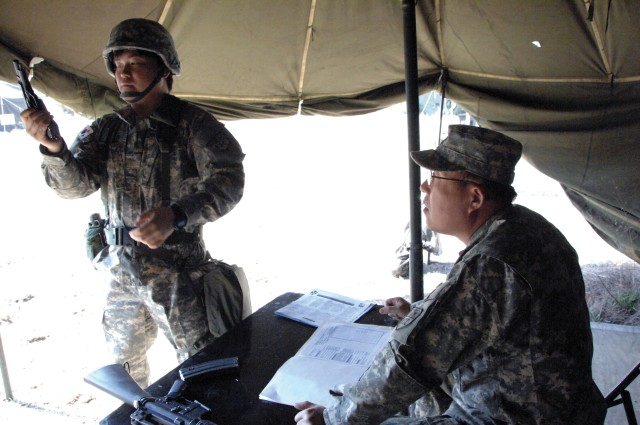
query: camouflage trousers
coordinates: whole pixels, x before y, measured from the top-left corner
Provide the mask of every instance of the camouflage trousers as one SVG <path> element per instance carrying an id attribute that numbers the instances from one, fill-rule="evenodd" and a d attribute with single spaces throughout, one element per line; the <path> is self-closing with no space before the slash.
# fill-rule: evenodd
<path id="1" fill-rule="evenodd" d="M 103 252 L 99 261 L 95 262 L 100 268 L 108 272 L 109 281 L 102 321 L 102 325 L 108 347 L 116 364 L 128 364 L 130 373 L 134 380 L 143 388 L 148 387 L 150 371 L 146 353 L 156 340 L 159 328 L 174 348 L 179 364 L 213 340 L 208 328 L 205 308 L 201 298 L 195 291 L 189 275 L 182 272 L 180 267 L 151 256 L 137 256 L 121 247 L 115 248 L 111 247 L 108 253 Z"/>
<path id="2" fill-rule="evenodd" d="M 408 407 L 408 416 L 395 416 L 384 421 L 381 425 L 466 425 L 468 422 L 461 421 L 445 414 L 443 414 L 451 404 L 452 400 L 450 396 L 452 383 L 448 376 L 440 388 L 434 389 L 430 391 L 421 398 Z"/>
<path id="3" fill-rule="evenodd" d="M 399 416 L 393 417 L 388 419 L 381 423 L 381 425 L 465 425 L 467 422 L 461 422 L 451 417 L 444 415 L 443 416 L 439 416 L 424 418 L 407 417 Z"/>

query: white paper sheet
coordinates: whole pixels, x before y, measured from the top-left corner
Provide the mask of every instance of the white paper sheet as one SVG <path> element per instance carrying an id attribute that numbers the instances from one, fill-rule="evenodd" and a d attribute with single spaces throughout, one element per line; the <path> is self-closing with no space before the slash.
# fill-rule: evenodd
<path id="1" fill-rule="evenodd" d="M 389 341 L 393 328 L 385 326 L 338 322 L 327 322 L 320 326 L 293 357 L 283 364 L 259 396 L 260 399 L 291 405 L 297 402 L 307 401 L 326 406 L 333 404 L 333 398 L 328 391 L 341 384 L 357 381 L 367 369 L 375 356 Z"/>
<path id="2" fill-rule="evenodd" d="M 325 291 L 315 289 L 296 300 L 281 308 L 276 310 L 275 314 L 306 324 L 317 327 L 328 321 L 332 321 L 355 322 L 376 304 Z"/>

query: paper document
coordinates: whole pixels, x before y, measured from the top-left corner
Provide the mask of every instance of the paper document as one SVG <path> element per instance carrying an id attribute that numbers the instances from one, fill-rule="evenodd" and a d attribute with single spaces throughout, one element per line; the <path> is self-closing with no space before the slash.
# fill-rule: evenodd
<path id="1" fill-rule="evenodd" d="M 328 391 L 341 384 L 356 382 L 367 369 L 378 352 L 388 343 L 394 327 L 348 323 L 327 322 L 316 330 L 306 343 L 299 349 L 296 355 L 283 364 L 260 394 L 259 399 L 290 405 L 306 400 L 325 406 L 331 406 L 334 400 Z"/>
<path id="2" fill-rule="evenodd" d="M 313 326 L 318 327 L 323 323 L 329 321 L 354 322 L 361 317 L 376 304 L 328 292 L 315 289 L 296 300 L 281 308 L 275 311 L 275 314 Z"/>

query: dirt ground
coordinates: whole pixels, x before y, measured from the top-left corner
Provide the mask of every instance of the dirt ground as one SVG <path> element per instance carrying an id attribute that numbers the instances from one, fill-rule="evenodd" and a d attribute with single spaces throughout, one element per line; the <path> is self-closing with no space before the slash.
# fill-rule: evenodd
<path id="1" fill-rule="evenodd" d="M 587 301 L 591 315 L 592 321 L 633 326 L 640 326 L 640 267 L 637 263 L 627 262 L 619 263 L 609 262 L 600 264 L 586 264 L 582 266 L 586 289 Z"/>
<path id="2" fill-rule="evenodd" d="M 392 110 L 367 117 L 338 118 L 300 117 L 227 125 L 244 147 L 247 182 L 244 199 L 230 215 L 205 228 L 205 239 L 214 257 L 243 267 L 249 280 L 254 310 L 284 292 L 305 292 L 315 287 L 362 299 L 379 300 L 409 293 L 409 283 L 390 274 L 396 265 L 395 250 L 402 242 L 406 221 L 406 153 L 397 145 L 406 139 L 404 114 Z M 0 256 L 0 334 L 14 401 L 0 401 L 0 423 L 94 424 L 120 405 L 119 401 L 83 382 L 84 375 L 108 363 L 101 330 L 102 279 L 85 258 L 82 236 L 89 214 L 101 210 L 98 197 L 70 201 L 57 198 L 46 186 L 39 171 L 40 158 L 34 143 L 16 132 L 0 136 L 4 154 L 0 159 L 0 178 L 4 199 L 16 199 L 15 208 L 2 208 L 0 217 L 4 225 Z M 640 267 L 602 241 L 573 208 L 557 184 L 522 161 L 516 173 L 517 201 L 543 214 L 563 232 L 578 251 L 585 276 L 588 303 L 594 320 L 639 326 Z M 425 293 L 441 281 L 460 248 L 458 242 L 444 237 L 442 254 L 425 277 Z M 160 337 L 150 352 L 153 381 L 177 365 L 167 341 Z M 75 134 L 79 128 L 61 126 L 63 134 Z M 354 158 L 359 161 L 357 174 L 352 171 Z M 300 150 L 300 142 L 312 147 Z M 6 388 L 0 391 L 6 399 Z"/>

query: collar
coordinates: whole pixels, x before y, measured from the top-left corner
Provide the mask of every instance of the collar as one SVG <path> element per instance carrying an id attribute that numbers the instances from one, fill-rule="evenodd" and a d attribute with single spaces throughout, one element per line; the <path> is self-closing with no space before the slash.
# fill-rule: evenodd
<path id="1" fill-rule="evenodd" d="M 177 127 L 180 116 L 181 106 L 181 100 L 174 96 L 166 93 L 162 98 L 160 103 L 154 112 L 149 117 L 149 118 L 166 124 L 173 127 Z M 131 105 L 127 105 L 122 108 L 114 111 L 116 115 L 130 126 L 134 126 L 137 120 L 136 115 Z"/>
<path id="2" fill-rule="evenodd" d="M 471 237 L 467 246 L 460 254 L 462 255 L 463 253 L 468 251 L 472 247 L 487 234 L 490 232 L 494 225 L 498 225 L 503 222 L 508 214 L 516 207 L 512 204 L 498 210 L 477 229 Z"/>

